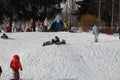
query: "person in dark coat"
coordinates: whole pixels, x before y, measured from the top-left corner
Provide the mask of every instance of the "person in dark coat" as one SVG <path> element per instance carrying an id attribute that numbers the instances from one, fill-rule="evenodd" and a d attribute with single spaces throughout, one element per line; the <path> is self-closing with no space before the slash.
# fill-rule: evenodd
<path id="1" fill-rule="evenodd" d="M 0 37 L 3 39 L 8 39 L 8 37 L 4 32 L 3 35 Z"/>
<path id="2" fill-rule="evenodd" d="M 1 65 L 0 68 L 0 75 L 1 77 L 2 70 Z"/>
<path id="3" fill-rule="evenodd" d="M 58 35 L 57 37 L 56 35 L 54 40 L 53 43 L 60 42 Z"/>

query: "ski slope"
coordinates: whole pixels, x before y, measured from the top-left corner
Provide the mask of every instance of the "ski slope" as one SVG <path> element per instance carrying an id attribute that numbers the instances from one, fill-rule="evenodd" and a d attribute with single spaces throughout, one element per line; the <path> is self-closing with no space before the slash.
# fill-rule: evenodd
<path id="1" fill-rule="evenodd" d="M 8 80 L 12 78 L 12 71 L 9 66 L 11 58 L 12 59 L 13 54 L 18 54 L 20 57 L 23 68 L 23 71 L 20 71 L 20 73 L 21 79 L 28 80 L 120 80 L 120 41 L 117 34 L 116 35 L 112 35 L 100 34 L 99 37 L 99 41 L 98 43 L 94 43 L 94 37 L 92 33 L 91 32 L 87 33 L 84 32 L 80 33 L 59 32 L 25 32 L 21 33 L 17 32 L 19 33 L 7 33 L 10 39 L 6 40 L 2 39 L 0 39 L 0 63 L 2 67 L 3 71 L 2 76 L 1 74 L 0 80 Z M 65 39 L 67 43 L 66 45 L 51 45 L 43 47 L 42 46 L 43 42 L 48 41 L 54 38 L 56 35 L 61 39 L 59 40 Z M 1 33 L 0 33 L 1 36 L 3 34 Z"/>

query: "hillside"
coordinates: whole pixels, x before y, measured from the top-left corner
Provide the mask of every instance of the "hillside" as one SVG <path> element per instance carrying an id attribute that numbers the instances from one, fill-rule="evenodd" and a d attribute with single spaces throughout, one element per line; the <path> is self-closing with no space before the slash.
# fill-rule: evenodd
<path id="1" fill-rule="evenodd" d="M 98 43 L 94 43 L 93 36 L 92 32 L 86 33 L 83 32 L 81 33 L 58 32 L 24 32 L 22 33 L 7 33 L 10 39 L 6 40 L 2 39 L 0 39 L 0 63 L 2 67 L 3 71 L 3 73 L 0 78 L 0 80 L 8 80 L 12 78 L 12 71 L 9 66 L 11 58 L 12 59 L 13 54 L 18 54 L 20 57 L 23 68 L 23 71 L 20 71 L 20 75 L 22 79 L 27 80 L 119 80 L 120 78 L 120 40 L 118 39 L 118 35 L 112 35 L 100 34 Z M 43 42 L 48 41 L 54 38 L 56 35 L 60 37 L 60 40 L 65 39 L 67 43 L 66 45 L 51 45 L 43 47 L 42 46 Z M 1 33 L 0 33 L 1 36 L 3 34 Z"/>

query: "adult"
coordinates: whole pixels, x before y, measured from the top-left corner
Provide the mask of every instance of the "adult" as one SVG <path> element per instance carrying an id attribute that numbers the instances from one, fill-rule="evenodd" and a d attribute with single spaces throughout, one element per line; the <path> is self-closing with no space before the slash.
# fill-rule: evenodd
<path id="1" fill-rule="evenodd" d="M 36 32 L 42 31 L 41 30 L 41 26 L 42 24 L 39 19 L 36 23 Z"/>
<path id="2" fill-rule="evenodd" d="M 93 29 L 94 38 L 95 40 L 93 41 L 98 42 L 99 29 L 97 25 L 94 25 L 92 31 Z"/>
<path id="3" fill-rule="evenodd" d="M 50 24 L 47 18 L 45 18 L 43 25 L 44 23 L 44 30 L 42 30 L 46 32 L 47 30 L 47 28 Z"/>
<path id="4" fill-rule="evenodd" d="M 31 19 L 29 23 L 29 27 L 31 28 L 31 31 L 35 31 L 35 28 L 33 19 Z"/>
<path id="5" fill-rule="evenodd" d="M 16 30 L 17 25 L 16 22 L 13 22 L 12 25 L 12 32 L 15 32 Z"/>
<path id="6" fill-rule="evenodd" d="M 64 30 L 67 31 L 68 29 L 68 24 L 66 20 L 64 22 Z"/>

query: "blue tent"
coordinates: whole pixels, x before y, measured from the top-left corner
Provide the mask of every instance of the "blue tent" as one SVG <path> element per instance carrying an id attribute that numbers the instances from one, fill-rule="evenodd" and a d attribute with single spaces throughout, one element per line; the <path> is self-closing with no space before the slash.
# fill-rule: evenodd
<path id="1" fill-rule="evenodd" d="M 64 30 L 64 24 L 62 18 L 59 14 L 57 14 L 54 20 L 50 22 L 50 26 L 49 24 L 48 29 L 50 31 L 59 31 Z"/>

